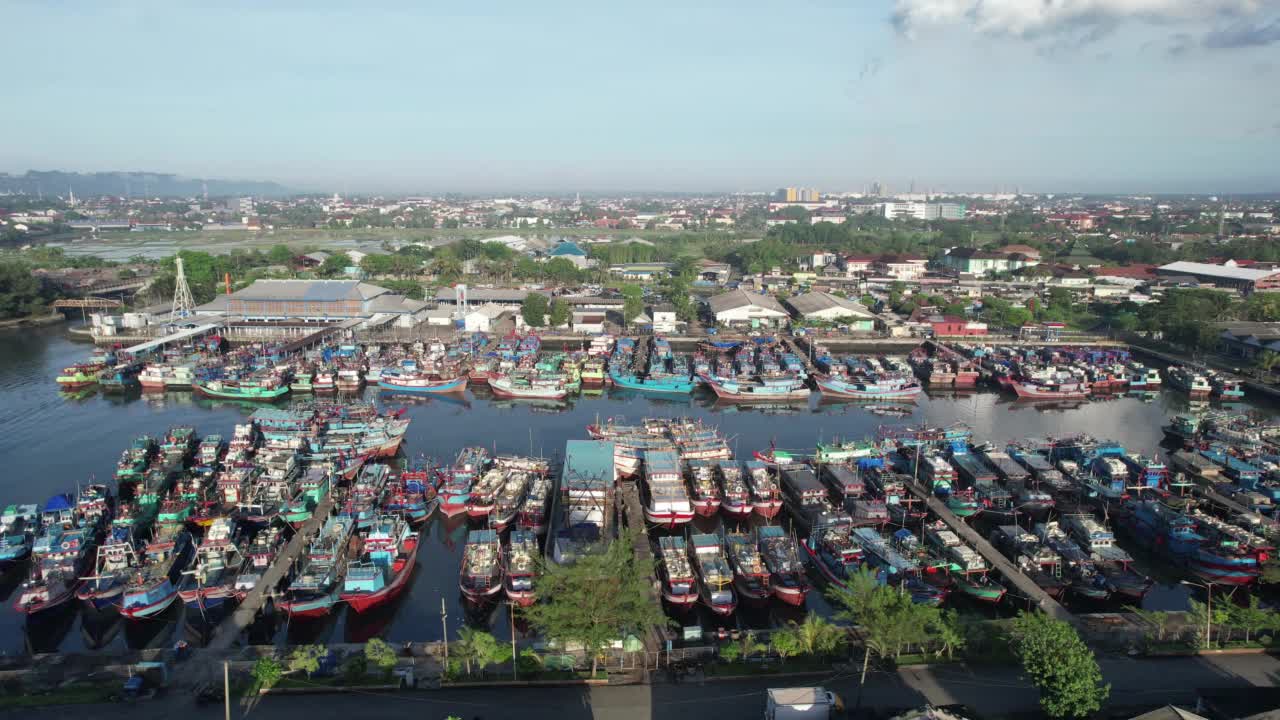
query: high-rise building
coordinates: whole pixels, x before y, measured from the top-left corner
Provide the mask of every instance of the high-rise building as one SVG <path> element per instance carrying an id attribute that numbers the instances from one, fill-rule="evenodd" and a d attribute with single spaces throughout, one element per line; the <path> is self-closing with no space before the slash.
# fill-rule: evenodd
<path id="1" fill-rule="evenodd" d="M 796 202 L 813 203 L 820 202 L 821 198 L 820 193 L 816 190 L 807 188 L 787 187 L 778 190 L 775 195 L 778 201 L 783 202 Z"/>

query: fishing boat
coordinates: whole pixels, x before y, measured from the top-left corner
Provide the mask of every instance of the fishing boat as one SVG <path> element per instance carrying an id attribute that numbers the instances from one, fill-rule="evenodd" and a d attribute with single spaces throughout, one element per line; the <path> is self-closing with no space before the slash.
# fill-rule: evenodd
<path id="1" fill-rule="evenodd" d="M 677 453 L 670 450 L 651 450 L 644 453 L 644 473 L 641 488 L 644 492 L 644 514 L 646 522 L 670 528 L 691 521 L 695 513 L 680 472 L 680 461 Z"/>
<path id="2" fill-rule="evenodd" d="M 814 528 L 801 544 L 808 554 L 813 564 L 828 582 L 842 588 L 861 570 L 863 563 L 863 554 L 861 546 L 851 536 L 852 526 L 847 522 L 837 522 L 832 524 Z"/>
<path id="3" fill-rule="evenodd" d="M 1019 570 L 1051 597 L 1058 599 L 1065 593 L 1068 584 L 1062 578 L 1062 569 L 1063 559 L 1056 552 L 1045 546 L 1031 533 L 1017 525 L 1000 525 L 993 530 L 990 540 L 995 547 L 1002 552 L 1017 566 Z"/>
<path id="4" fill-rule="evenodd" d="M 144 547 L 141 554 L 141 567 L 125 587 L 119 611 L 121 615 L 129 619 L 140 619 L 154 616 L 168 608 L 178 596 L 178 588 L 183 573 L 191 561 L 194 550 L 191 535 L 179 525 L 161 525 L 156 534 Z"/>
<path id="5" fill-rule="evenodd" d="M 794 539 L 777 526 L 761 526 L 756 528 L 756 540 L 758 549 L 770 574 L 769 584 L 773 591 L 773 596 L 787 604 L 801 607 L 810 588 L 803 565 L 798 555 Z"/>
<path id="6" fill-rule="evenodd" d="M 783 491 L 785 507 L 795 527 L 802 533 L 816 527 L 837 522 L 842 518 L 848 521 L 848 516 L 832 504 L 826 488 L 808 465 L 791 465 L 779 467 L 779 474 Z"/>
<path id="7" fill-rule="evenodd" d="M 281 382 L 279 378 L 274 376 L 234 379 L 218 379 L 198 380 L 193 383 L 193 387 L 197 393 L 210 398 L 249 401 L 274 401 L 282 398 L 290 392 L 288 384 Z"/>
<path id="8" fill-rule="evenodd" d="M 98 374 L 102 370 L 102 366 L 96 364 L 80 363 L 63 369 L 56 378 L 56 382 L 62 390 L 73 390 L 88 387 L 98 383 Z"/>
<path id="9" fill-rule="evenodd" d="M 464 596 L 470 601 L 480 601 L 493 596 L 502 591 L 504 586 L 504 572 L 500 540 L 496 531 L 485 529 L 469 531 L 463 553 L 459 579 L 460 588 Z"/>
<path id="10" fill-rule="evenodd" d="M 312 618 L 327 615 L 339 600 L 348 560 L 348 549 L 353 536 L 354 522 L 337 516 L 328 518 L 317 536 L 308 547 L 276 607 L 291 617 Z"/>
<path id="11" fill-rule="evenodd" d="M 35 537 L 40 528 L 40 514 L 37 504 L 24 504 L 22 505 L 7 505 L 0 517 L 0 571 L 6 571 L 30 558 Z"/>
<path id="12" fill-rule="evenodd" d="M 1082 381 L 1040 382 L 1021 382 L 1013 381 L 1011 386 L 1020 400 L 1049 400 L 1082 399 L 1087 398 L 1090 393 L 1089 383 Z"/>
<path id="13" fill-rule="evenodd" d="M 196 550 L 195 562 L 192 568 L 184 572 L 178 591 L 179 596 L 189 609 L 205 613 L 216 611 L 223 608 L 229 601 L 237 598 L 235 583 L 245 562 L 238 545 L 238 537 L 235 521 L 224 516 L 215 520 L 209 525 L 202 540 Z"/>
<path id="14" fill-rule="evenodd" d="M 696 579 L 689 561 L 685 539 L 681 537 L 660 537 L 658 551 L 662 581 L 662 596 L 672 606 L 678 609 L 687 609 L 697 602 L 699 596 Z"/>
<path id="15" fill-rule="evenodd" d="M 1133 602 L 1141 602 L 1155 584 L 1152 579 L 1136 571 L 1133 566 L 1133 558 L 1115 543 L 1114 534 L 1091 515 L 1077 514 L 1067 514 L 1062 517 L 1061 524 L 1066 531 L 1090 557 L 1100 573 L 1104 576 L 1113 593 Z"/>
<path id="16" fill-rule="evenodd" d="M 737 606 L 737 598 L 734 589 L 734 574 L 725 556 L 725 551 L 718 536 L 709 534 L 693 534 L 689 541 L 692 561 L 698 577 L 699 595 L 703 603 L 709 607 L 713 613 L 723 616 L 732 614 Z"/>
<path id="17" fill-rule="evenodd" d="M 744 380 L 733 378 L 722 378 L 705 373 L 699 376 L 703 383 L 713 391 L 719 400 L 730 402 L 802 402 L 807 400 L 812 392 L 801 379 L 795 379 L 785 382 L 769 382 L 762 380 Z"/>
<path id="18" fill-rule="evenodd" d="M 1090 555 L 1071 539 L 1056 520 L 1044 523 L 1039 523 L 1034 526 L 1036 536 L 1042 543 L 1060 556 L 1064 563 L 1064 576 L 1068 582 L 1068 591 L 1082 600 L 1100 602 L 1109 598 L 1112 593 L 1112 588 L 1105 575 L 1098 571 Z"/>
<path id="19" fill-rule="evenodd" d="M 92 609 L 99 610 L 119 607 L 124 589 L 130 578 L 138 572 L 141 566 L 132 534 L 125 533 L 109 537 L 104 543 L 98 546 L 92 575 L 81 578 L 82 582 L 76 591 L 76 597 Z"/>
<path id="20" fill-rule="evenodd" d="M 441 470 L 441 480 L 439 489 L 440 509 L 448 518 L 467 513 L 471 500 L 472 487 L 477 475 L 485 472 L 489 465 L 488 453 L 484 448 L 474 447 L 461 450 L 452 466 Z"/>
<path id="21" fill-rule="evenodd" d="M 516 469 L 509 469 L 504 482 L 498 491 L 490 518 L 490 526 L 501 533 L 517 520 L 523 502 L 526 490 L 533 474 Z"/>
<path id="22" fill-rule="evenodd" d="M 745 463 L 745 478 L 751 492 L 752 512 L 767 520 L 776 516 L 781 510 L 784 504 L 781 490 L 769 466 L 762 461 L 752 460 Z"/>
<path id="23" fill-rule="evenodd" d="M 544 535 L 548 528 L 548 515 L 553 481 L 546 472 L 536 473 L 527 486 L 519 508 L 517 523 L 518 527 L 531 532 L 535 535 Z"/>
<path id="24" fill-rule="evenodd" d="M 719 460 L 715 466 L 717 479 L 722 500 L 720 508 L 729 518 L 741 521 L 749 517 L 754 509 L 751 490 L 744 478 L 741 467 L 735 462 L 730 460 Z"/>
<path id="25" fill-rule="evenodd" d="M 962 594 L 982 602 L 999 603 L 1008 590 L 989 576 L 987 563 L 977 551 L 964 544 L 957 535 L 945 526 L 941 520 L 925 527 L 925 541 L 947 560 L 957 567 L 958 572 L 952 574 L 956 587 Z"/>
<path id="26" fill-rule="evenodd" d="M 1216 372 L 1211 374 L 1208 379 L 1211 387 L 1211 396 L 1225 400 L 1238 400 L 1244 397 L 1245 393 L 1239 380 L 1233 379 Z"/>
<path id="27" fill-rule="evenodd" d="M 352 610 L 359 613 L 379 607 L 399 596 L 408 586 L 416 560 L 420 540 L 405 518 L 398 515 L 382 515 L 374 521 L 365 535 L 359 560 L 348 567 L 340 597 Z"/>
<path id="28" fill-rule="evenodd" d="M 536 536 L 528 530 L 512 530 L 505 555 L 505 592 L 510 601 L 521 607 L 530 607 L 536 599 L 534 587 L 538 574 L 538 563 L 539 551 Z"/>
<path id="29" fill-rule="evenodd" d="M 243 553 L 245 560 L 239 572 L 235 577 L 233 589 L 238 599 L 243 600 L 246 595 L 260 584 L 264 575 L 274 562 L 276 557 L 285 544 L 281 526 L 271 525 L 257 532 L 248 546 L 244 548 Z"/>
<path id="30" fill-rule="evenodd" d="M 715 478 L 716 470 L 715 464 L 708 460 L 689 460 L 686 464 L 686 474 L 688 478 L 688 486 L 695 513 L 703 517 L 713 517 L 720 510 L 722 503 L 720 488 Z"/>
<path id="31" fill-rule="evenodd" d="M 522 376 L 496 375 L 488 378 L 488 385 L 496 397 L 514 399 L 561 400 L 567 397 L 568 391 L 564 382 L 559 379 L 544 379 L 536 377 Z"/>
<path id="32" fill-rule="evenodd" d="M 341 392 L 348 393 L 357 393 L 364 387 L 364 378 L 360 370 L 356 368 L 342 368 L 337 371 L 335 382 L 336 389 Z"/>
<path id="33" fill-rule="evenodd" d="M 348 519 L 353 525 L 353 530 L 361 530 L 369 527 L 380 512 L 387 493 L 387 482 L 391 471 L 386 465 L 371 464 L 364 466 L 356 480 L 348 490 L 338 513 L 338 517 Z"/>
<path id="34" fill-rule="evenodd" d="M 1154 500 L 1138 500 L 1126 502 L 1127 513 L 1120 516 L 1120 526 L 1144 547 L 1161 555 L 1173 563 L 1185 566 L 1189 572 L 1199 579 L 1217 584 L 1230 585 L 1246 585 L 1255 582 L 1260 574 L 1257 556 L 1237 544 L 1215 545 L 1204 535 L 1198 531 L 1196 522 L 1190 517 Z"/>
<path id="35" fill-rule="evenodd" d="M 302 393 L 310 393 L 314 391 L 313 380 L 313 375 L 309 372 L 296 372 L 289 384 L 290 391 L 295 394 Z"/>
<path id="36" fill-rule="evenodd" d="M 413 373 L 405 373 L 387 370 L 379 378 L 378 385 L 380 389 L 412 393 L 443 394 L 464 392 L 469 378 L 464 374 L 448 378 L 439 378 Z"/>
<path id="37" fill-rule="evenodd" d="M 1169 424 L 1162 426 L 1162 430 L 1166 437 L 1176 441 L 1186 447 L 1191 447 L 1195 442 L 1200 429 L 1200 421 L 1196 416 L 1179 414 L 1173 417 Z"/>
<path id="38" fill-rule="evenodd" d="M 81 583 L 81 578 L 85 573 L 88 555 L 94 545 L 94 538 L 86 528 L 58 524 L 42 529 L 42 538 L 49 541 L 42 547 L 38 544 L 33 550 L 33 561 L 28 577 L 18 586 L 14 607 L 18 612 L 32 616 L 60 607 L 72 598 Z"/>
<path id="39" fill-rule="evenodd" d="M 142 368 L 141 363 L 127 362 L 103 369 L 98 374 L 98 382 L 103 391 L 109 393 L 117 393 L 140 387 L 139 374 Z"/>
<path id="40" fill-rule="evenodd" d="M 749 535 L 742 533 L 730 533 L 725 536 L 726 555 L 734 576 L 734 586 L 738 596 L 743 602 L 755 607 L 762 607 L 773 594 L 770 583 L 770 572 L 764 561 L 757 544 Z"/>
<path id="41" fill-rule="evenodd" d="M 1166 370 L 1169 384 L 1176 389 L 1186 392 L 1191 398 L 1207 398 L 1212 392 L 1212 387 L 1205 375 L 1189 367 L 1180 365 L 1171 365 Z"/>
<path id="42" fill-rule="evenodd" d="M 332 475 L 326 467 L 309 466 L 302 475 L 297 484 L 297 488 L 293 495 L 280 506 L 279 517 L 295 527 L 300 527 L 312 517 L 316 509 L 328 496 L 332 489 Z"/>
<path id="43" fill-rule="evenodd" d="M 689 395 L 698 383 L 689 376 L 668 375 L 662 376 L 651 374 L 643 378 L 639 377 L 632 373 L 622 371 L 611 365 L 609 371 L 609 378 L 615 388 L 653 393 Z"/>
<path id="44" fill-rule="evenodd" d="M 404 516 L 413 526 L 417 527 L 427 520 L 435 511 L 439 504 L 437 492 L 432 479 L 433 473 L 424 466 L 417 466 L 412 469 L 406 469 L 389 483 L 389 494 L 384 503 L 385 512 Z"/>
<path id="45" fill-rule="evenodd" d="M 831 375 L 814 373 L 813 378 L 818 389 L 824 397 L 840 399 L 872 400 L 879 399 L 907 399 L 914 398 L 922 392 L 922 386 L 915 380 L 909 377 L 884 377 L 872 379 L 864 378 L 847 378 Z"/>

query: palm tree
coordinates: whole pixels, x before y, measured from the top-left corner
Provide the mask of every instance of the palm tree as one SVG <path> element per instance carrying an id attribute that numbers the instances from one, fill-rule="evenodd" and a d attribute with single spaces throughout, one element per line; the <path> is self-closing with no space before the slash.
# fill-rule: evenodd
<path id="1" fill-rule="evenodd" d="M 455 657 L 463 662 L 468 676 L 472 671 L 472 662 L 477 659 L 476 636 L 478 632 L 469 627 L 464 626 L 459 631 L 459 638 L 449 646 L 449 653 L 451 657 Z"/>
<path id="2" fill-rule="evenodd" d="M 1280 353 L 1270 350 L 1265 350 L 1257 356 L 1255 361 L 1260 368 L 1267 373 L 1271 373 L 1274 367 L 1280 363 Z"/>

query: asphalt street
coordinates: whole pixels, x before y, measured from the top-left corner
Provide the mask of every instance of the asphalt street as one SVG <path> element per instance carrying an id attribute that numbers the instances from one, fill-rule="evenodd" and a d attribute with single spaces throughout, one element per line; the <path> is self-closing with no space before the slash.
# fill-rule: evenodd
<path id="1" fill-rule="evenodd" d="M 766 687 L 820 684 L 841 694 L 851 709 L 858 700 L 857 674 L 799 679 L 769 679 L 593 688 L 495 688 L 405 692 L 382 694 L 361 692 L 318 695 L 267 696 L 251 709 L 233 703 L 232 717 L 313 720 L 317 718 L 413 718 L 417 720 L 442 720 L 451 715 L 467 720 L 719 720 L 761 717 Z M 1212 657 L 1155 659 L 1103 658 L 1103 674 L 1112 685 L 1112 704 L 1127 707 L 1172 703 L 1193 704 L 1198 690 L 1280 685 L 1280 660 L 1266 655 L 1230 655 Z M 1037 710 L 1038 694 L 1015 669 L 956 665 L 873 673 L 860 701 L 864 707 L 888 710 L 931 704 L 964 704 L 987 716 Z M 222 705 L 197 706 L 189 697 L 170 697 L 144 703 L 65 707 L 55 712 L 40 710 L 40 715 L 130 720 L 214 720 L 222 717 Z M 30 718 L 31 709 L 1 716 Z"/>

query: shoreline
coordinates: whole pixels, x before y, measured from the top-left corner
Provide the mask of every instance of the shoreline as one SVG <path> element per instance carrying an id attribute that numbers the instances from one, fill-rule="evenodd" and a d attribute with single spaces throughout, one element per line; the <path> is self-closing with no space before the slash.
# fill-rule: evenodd
<path id="1" fill-rule="evenodd" d="M 66 322 L 66 318 L 59 311 L 54 313 L 42 316 L 31 316 L 6 320 L 0 320 L 0 330 L 11 329 L 18 329 L 28 327 L 40 327 L 51 326 L 60 323 Z"/>

